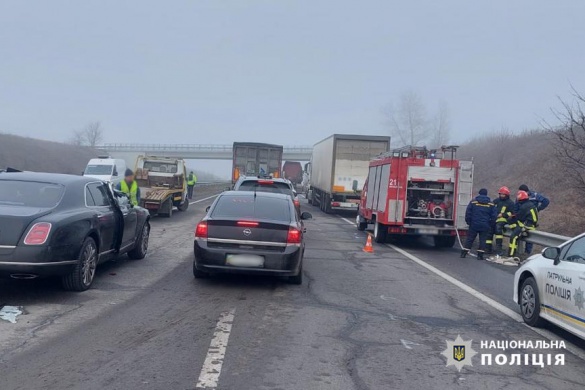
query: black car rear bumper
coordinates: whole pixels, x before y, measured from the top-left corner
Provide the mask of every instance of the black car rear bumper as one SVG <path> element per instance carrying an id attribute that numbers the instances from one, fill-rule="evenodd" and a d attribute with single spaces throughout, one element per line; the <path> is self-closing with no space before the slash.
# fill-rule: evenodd
<path id="1" fill-rule="evenodd" d="M 70 257 L 62 256 L 68 252 L 72 252 L 71 248 L 65 247 L 55 248 L 39 246 L 18 246 L 14 247 L 4 247 L 0 248 L 0 276 L 13 276 L 17 275 L 30 277 L 43 276 L 58 276 L 65 275 L 73 271 L 73 269 L 78 260 L 68 260 L 76 256 L 72 255 Z M 56 261 L 49 261 L 54 259 Z"/>
<path id="2" fill-rule="evenodd" d="M 303 253 L 303 248 L 300 246 L 286 246 L 282 252 L 262 250 L 223 248 L 209 247 L 206 241 L 200 240 L 195 240 L 194 245 L 194 267 L 200 271 L 214 273 L 229 273 L 284 276 L 294 276 L 298 274 L 300 269 Z M 226 264 L 226 258 L 228 254 L 235 254 L 258 255 L 263 256 L 265 260 L 264 267 L 254 268 L 233 266 Z"/>

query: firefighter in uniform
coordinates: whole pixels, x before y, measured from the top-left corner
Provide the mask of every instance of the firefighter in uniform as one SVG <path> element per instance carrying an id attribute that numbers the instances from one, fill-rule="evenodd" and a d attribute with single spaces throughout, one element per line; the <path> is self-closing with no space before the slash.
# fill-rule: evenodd
<path id="1" fill-rule="evenodd" d="M 522 184 L 519 188 L 519 190 L 527 192 L 530 201 L 533 202 L 536 207 L 538 212 L 542 211 L 548 207 L 550 200 L 542 194 L 535 191 L 531 191 L 526 184 Z M 532 253 L 533 245 L 534 244 L 526 242 L 525 245 L 525 254 L 529 255 Z"/>
<path id="2" fill-rule="evenodd" d="M 525 191 L 518 191 L 516 199 L 517 200 L 516 209 L 517 210 L 510 221 L 510 228 L 512 228 L 510 239 L 510 244 L 508 254 L 509 257 L 513 257 L 517 255 L 518 251 L 518 242 L 520 237 L 526 235 L 527 232 L 536 228 L 538 223 L 538 210 L 536 205 L 529 199 L 529 194 Z"/>
<path id="3" fill-rule="evenodd" d="M 134 178 L 134 172 L 130 169 L 126 169 L 125 174 L 124 180 L 117 184 L 116 189 L 128 195 L 131 204 L 135 206 L 139 205 L 140 199 L 140 190 Z"/>
<path id="4" fill-rule="evenodd" d="M 514 213 L 515 207 L 515 203 L 510 197 L 510 191 L 508 187 L 504 186 L 498 190 L 499 197 L 493 201 L 497 215 L 494 229 L 496 246 L 495 251 L 496 255 L 501 256 L 503 255 L 503 235 L 505 226 Z"/>
<path id="5" fill-rule="evenodd" d="M 461 252 L 461 257 L 465 258 L 470 251 L 471 248 L 476 237 L 479 235 L 479 247 L 477 257 L 478 260 L 483 260 L 486 247 L 486 242 L 496 219 L 496 210 L 488 195 L 487 189 L 481 189 L 478 196 L 468 205 L 465 216 L 466 222 L 469 226 L 468 234 L 465 245 Z"/>
<path id="6" fill-rule="evenodd" d="M 188 198 L 191 199 L 192 199 L 193 194 L 193 190 L 195 185 L 197 181 L 197 178 L 195 174 L 194 174 L 192 170 L 188 176 L 187 184 L 188 188 Z"/>

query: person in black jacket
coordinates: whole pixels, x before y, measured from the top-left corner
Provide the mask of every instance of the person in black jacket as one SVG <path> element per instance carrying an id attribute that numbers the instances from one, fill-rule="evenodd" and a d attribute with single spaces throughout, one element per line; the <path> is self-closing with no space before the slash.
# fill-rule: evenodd
<path id="1" fill-rule="evenodd" d="M 538 209 L 534 202 L 529 199 L 529 194 L 525 191 L 518 191 L 516 199 L 517 201 L 515 215 L 509 220 L 512 230 L 510 238 L 510 244 L 508 254 L 509 257 L 513 257 L 517 254 L 518 246 L 518 239 L 528 231 L 536 229 L 538 222 Z"/>
<path id="2" fill-rule="evenodd" d="M 481 189 L 478 196 L 468 205 L 466 212 L 466 222 L 469 226 L 468 236 L 465 245 L 461 252 L 461 257 L 465 258 L 469 252 L 477 235 L 479 235 L 479 247 L 477 257 L 478 260 L 483 260 L 486 247 L 486 241 L 493 225 L 495 222 L 497 213 L 493 203 L 487 195 L 488 193 L 486 189 Z"/>

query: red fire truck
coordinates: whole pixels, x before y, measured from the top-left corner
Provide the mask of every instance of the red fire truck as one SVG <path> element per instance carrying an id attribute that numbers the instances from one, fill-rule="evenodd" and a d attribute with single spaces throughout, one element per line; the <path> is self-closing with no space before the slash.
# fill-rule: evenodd
<path id="1" fill-rule="evenodd" d="M 365 230 L 369 224 L 374 224 L 374 238 L 376 242 L 385 242 L 387 238 L 403 235 L 433 236 L 435 247 L 452 247 L 456 241 L 456 234 L 466 235 L 465 210 L 472 198 L 473 166 L 472 161 L 461 161 L 456 159 L 457 146 L 445 146 L 437 150 L 429 150 L 425 147 L 412 147 L 408 146 L 389 152 L 370 161 L 368 178 L 365 183 L 362 193 L 356 221 L 358 230 Z"/>

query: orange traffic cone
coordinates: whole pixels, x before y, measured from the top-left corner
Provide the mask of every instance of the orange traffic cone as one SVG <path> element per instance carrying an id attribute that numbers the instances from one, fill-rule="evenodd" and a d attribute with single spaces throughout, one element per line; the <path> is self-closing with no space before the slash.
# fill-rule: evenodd
<path id="1" fill-rule="evenodd" d="M 365 245 L 363 249 L 364 252 L 373 253 L 373 248 L 371 235 L 368 234 L 367 240 Z"/>

